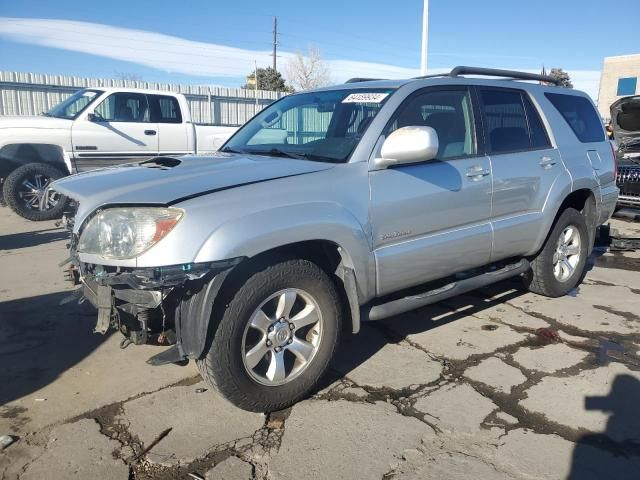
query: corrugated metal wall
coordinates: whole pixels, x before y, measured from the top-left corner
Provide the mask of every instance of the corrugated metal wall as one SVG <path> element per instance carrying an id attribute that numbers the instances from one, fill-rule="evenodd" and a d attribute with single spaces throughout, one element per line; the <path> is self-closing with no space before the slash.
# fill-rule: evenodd
<path id="1" fill-rule="evenodd" d="M 235 126 L 243 124 L 262 108 L 285 94 L 274 92 L 257 90 L 258 106 L 256 106 L 256 91 L 244 89 L 156 83 L 139 81 L 72 77 L 68 76 L 13 72 L 0 72 L 0 115 L 34 115 L 46 111 L 78 90 L 89 87 L 109 87 L 138 88 L 170 91 L 184 94 L 189 102 L 193 122 L 227 126 Z"/>

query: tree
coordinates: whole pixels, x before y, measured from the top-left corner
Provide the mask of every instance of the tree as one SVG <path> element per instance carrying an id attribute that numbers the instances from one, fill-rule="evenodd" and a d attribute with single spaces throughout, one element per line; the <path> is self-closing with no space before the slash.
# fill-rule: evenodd
<path id="1" fill-rule="evenodd" d="M 570 78 L 569 74 L 561 68 L 552 68 L 549 73 L 549 76 L 555 78 L 559 80 L 559 85 L 563 87 L 570 88 L 574 88 Z"/>
<path id="2" fill-rule="evenodd" d="M 314 47 L 310 47 L 307 55 L 305 57 L 301 52 L 297 52 L 294 57 L 289 60 L 287 67 L 287 78 L 291 86 L 297 90 L 305 90 L 324 86 L 330 84 L 330 72 L 325 62 L 321 59 L 319 50 Z"/>
<path id="3" fill-rule="evenodd" d="M 290 93 L 294 90 L 287 85 L 281 73 L 271 67 L 265 68 L 257 68 L 257 88 L 261 90 L 265 90 Z M 256 89 L 256 70 L 247 76 L 247 83 L 241 88 L 250 89 Z"/>

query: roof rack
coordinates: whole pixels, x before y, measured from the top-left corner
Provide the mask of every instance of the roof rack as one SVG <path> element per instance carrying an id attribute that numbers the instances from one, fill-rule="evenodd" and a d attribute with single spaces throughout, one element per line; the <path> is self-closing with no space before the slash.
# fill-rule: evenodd
<path id="1" fill-rule="evenodd" d="M 347 80 L 345 83 L 357 83 L 361 82 L 374 81 L 381 80 L 383 79 L 373 78 L 367 78 L 359 77 L 355 77 Z"/>
<path id="2" fill-rule="evenodd" d="M 463 66 L 456 66 L 448 73 L 437 74 L 415 77 L 419 79 L 440 77 L 445 76 L 456 77 L 464 75 L 478 75 L 494 77 L 499 77 L 517 80 L 531 80 L 560 85 L 560 80 L 550 76 L 517 71 L 509 70 L 487 68 Z"/>

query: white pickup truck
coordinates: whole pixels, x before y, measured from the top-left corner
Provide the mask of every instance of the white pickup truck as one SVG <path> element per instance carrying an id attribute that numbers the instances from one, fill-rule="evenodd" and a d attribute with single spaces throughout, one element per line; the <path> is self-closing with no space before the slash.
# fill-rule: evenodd
<path id="1" fill-rule="evenodd" d="M 51 181 L 70 174 L 126 163 L 136 162 L 161 155 L 204 154 L 214 152 L 237 128 L 193 124 L 185 95 L 153 90 L 114 88 L 89 88 L 76 93 L 40 116 L 28 116 L 0 117 L 0 203 L 4 203 L 22 217 L 32 220 L 46 220 L 60 217 L 67 200 L 46 188 Z"/>

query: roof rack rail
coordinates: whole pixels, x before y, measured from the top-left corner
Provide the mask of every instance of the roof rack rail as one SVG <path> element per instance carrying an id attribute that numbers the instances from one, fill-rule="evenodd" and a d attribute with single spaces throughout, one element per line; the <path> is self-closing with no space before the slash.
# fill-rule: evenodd
<path id="1" fill-rule="evenodd" d="M 347 80 L 345 83 L 349 84 L 350 83 L 355 83 L 371 81 L 383 80 L 384 79 L 372 78 L 355 77 Z"/>
<path id="2" fill-rule="evenodd" d="M 448 73 L 435 74 L 417 77 L 415 78 L 431 78 L 445 76 L 455 77 L 463 75 L 478 75 L 494 77 L 500 77 L 517 80 L 531 80 L 560 85 L 560 80 L 550 76 L 525 72 L 499 69 L 477 67 L 461 66 L 455 67 Z"/>

